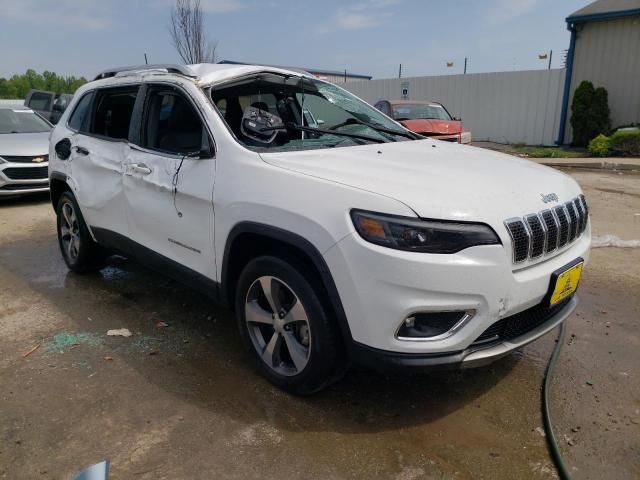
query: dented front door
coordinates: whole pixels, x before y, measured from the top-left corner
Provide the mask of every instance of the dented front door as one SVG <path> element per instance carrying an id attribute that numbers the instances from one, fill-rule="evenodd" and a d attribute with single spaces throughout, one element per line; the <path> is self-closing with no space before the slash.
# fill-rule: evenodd
<path id="1" fill-rule="evenodd" d="M 125 173 L 125 192 L 131 239 L 150 250 L 174 261 L 209 278 L 215 278 L 215 264 L 213 244 L 213 211 L 212 196 L 215 172 L 215 159 L 192 158 L 154 152 L 131 144 Z"/>
<path id="2" fill-rule="evenodd" d="M 71 139 L 72 146 L 69 164 L 70 175 L 75 184 L 74 192 L 79 203 L 86 222 L 92 227 L 105 229 L 127 237 L 128 229 L 123 184 L 124 164 L 129 148 L 127 141 L 105 139 L 76 132 Z"/>

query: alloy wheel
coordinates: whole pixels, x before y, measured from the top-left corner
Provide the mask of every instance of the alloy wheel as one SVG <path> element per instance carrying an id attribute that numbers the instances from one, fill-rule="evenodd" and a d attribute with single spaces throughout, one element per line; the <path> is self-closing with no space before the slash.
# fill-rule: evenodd
<path id="1" fill-rule="evenodd" d="M 61 238 L 64 252 L 70 262 L 74 262 L 77 260 L 80 250 L 80 229 L 77 216 L 73 204 L 70 202 L 65 202 L 62 207 L 61 211 L 62 215 L 60 228 L 61 232 Z"/>
<path id="2" fill-rule="evenodd" d="M 308 364 L 311 345 L 311 334 L 308 316 L 302 303 L 293 290 L 284 281 L 272 276 L 261 276 L 253 282 L 248 291 L 245 302 L 245 318 L 250 339 L 254 347 L 264 363 L 276 373 L 286 376 L 298 375 Z"/>

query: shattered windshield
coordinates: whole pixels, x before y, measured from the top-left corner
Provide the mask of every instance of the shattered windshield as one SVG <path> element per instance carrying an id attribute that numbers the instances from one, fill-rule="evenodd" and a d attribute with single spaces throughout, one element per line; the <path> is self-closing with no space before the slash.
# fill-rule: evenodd
<path id="1" fill-rule="evenodd" d="M 310 78 L 269 73 L 262 73 L 229 82 L 211 89 L 211 98 L 228 126 L 239 142 L 248 148 L 258 151 L 288 151 L 353 146 L 374 143 L 405 141 L 412 138 L 410 134 L 371 106 L 332 84 Z"/>

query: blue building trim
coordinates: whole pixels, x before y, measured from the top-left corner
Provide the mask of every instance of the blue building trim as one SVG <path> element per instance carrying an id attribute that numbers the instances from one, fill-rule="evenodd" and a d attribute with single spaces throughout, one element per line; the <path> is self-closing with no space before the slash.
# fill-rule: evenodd
<path id="1" fill-rule="evenodd" d="M 574 24 L 568 24 L 566 28 L 571 32 L 569 49 L 567 55 L 565 78 L 562 103 L 558 137 L 556 141 L 556 145 L 563 145 L 564 143 L 567 116 L 569 99 L 573 70 L 576 40 L 576 29 Z"/>

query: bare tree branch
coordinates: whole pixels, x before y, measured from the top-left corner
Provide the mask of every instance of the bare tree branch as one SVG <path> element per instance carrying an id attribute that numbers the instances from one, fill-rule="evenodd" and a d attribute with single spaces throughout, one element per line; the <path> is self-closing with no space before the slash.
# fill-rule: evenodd
<path id="1" fill-rule="evenodd" d="M 175 7 L 171 9 L 170 21 L 168 28 L 173 45 L 184 63 L 188 64 L 207 63 L 215 63 L 216 57 L 217 41 L 212 41 L 208 39 L 203 27 L 203 16 L 200 0 L 176 0 Z"/>

